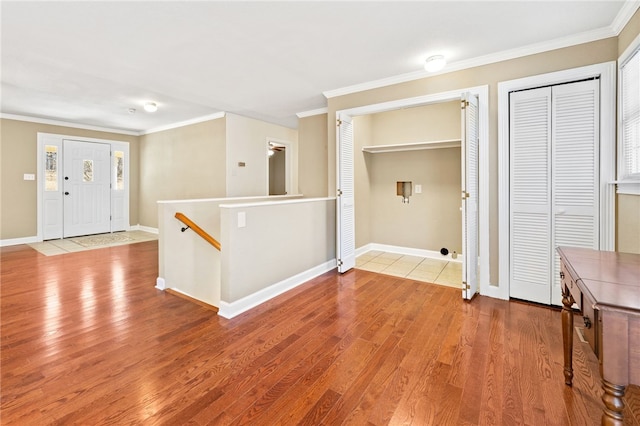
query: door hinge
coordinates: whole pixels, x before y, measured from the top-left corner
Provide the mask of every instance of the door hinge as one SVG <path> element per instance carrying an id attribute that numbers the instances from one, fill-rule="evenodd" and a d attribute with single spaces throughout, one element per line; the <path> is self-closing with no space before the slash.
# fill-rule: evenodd
<path id="1" fill-rule="evenodd" d="M 342 193 L 341 189 L 337 189 L 336 194 L 338 195 L 336 196 L 341 196 L 342 194 Z"/>
<path id="2" fill-rule="evenodd" d="M 463 100 L 461 100 L 461 109 L 463 109 L 464 110 L 468 105 L 469 107 L 469 101 Z"/>
<path id="3" fill-rule="evenodd" d="M 462 191 L 462 198 L 463 200 L 467 198 L 469 198 L 469 196 L 470 196 L 468 192 L 464 191 Z"/>
<path id="4" fill-rule="evenodd" d="M 337 265 L 340 266 L 344 265 L 343 264 L 343 261 L 340 259 L 337 260 Z"/>
<path id="5" fill-rule="evenodd" d="M 337 118 L 336 123 L 337 127 L 340 127 L 341 123 L 342 125 L 342 120 L 338 119 Z"/>
<path id="6" fill-rule="evenodd" d="M 462 289 L 465 290 L 470 290 L 470 286 L 466 281 L 462 281 Z"/>

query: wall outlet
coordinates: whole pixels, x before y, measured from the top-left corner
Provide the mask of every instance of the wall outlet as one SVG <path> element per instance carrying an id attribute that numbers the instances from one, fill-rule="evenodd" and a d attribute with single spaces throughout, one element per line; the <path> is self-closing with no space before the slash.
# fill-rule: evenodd
<path id="1" fill-rule="evenodd" d="M 23 176 L 23 179 L 26 181 L 35 181 L 35 174 L 29 174 L 25 173 Z"/>
<path id="2" fill-rule="evenodd" d="M 414 188 L 415 189 L 415 193 L 418 194 L 422 193 L 422 186 L 420 184 L 416 184 Z"/>

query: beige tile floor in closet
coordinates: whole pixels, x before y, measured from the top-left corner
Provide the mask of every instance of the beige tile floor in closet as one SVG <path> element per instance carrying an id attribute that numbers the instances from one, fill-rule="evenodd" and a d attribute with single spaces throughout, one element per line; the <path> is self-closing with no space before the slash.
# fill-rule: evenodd
<path id="1" fill-rule="evenodd" d="M 356 262 L 356 268 L 373 272 L 377 272 L 389 275 L 401 277 L 457 288 L 461 288 L 462 274 L 462 263 L 458 262 L 414 256 L 378 251 L 369 251 L 357 257 Z"/>

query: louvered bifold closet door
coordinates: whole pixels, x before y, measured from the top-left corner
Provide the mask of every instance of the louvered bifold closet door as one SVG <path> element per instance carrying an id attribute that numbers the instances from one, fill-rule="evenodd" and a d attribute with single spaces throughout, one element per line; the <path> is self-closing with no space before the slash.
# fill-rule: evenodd
<path id="1" fill-rule="evenodd" d="M 337 169 L 338 173 L 337 180 L 338 184 L 337 211 L 337 247 L 338 271 L 343 273 L 351 269 L 355 266 L 355 230 L 354 165 L 354 142 L 353 125 L 351 117 L 345 115 L 341 115 L 337 125 L 337 137 L 339 153 Z"/>
<path id="2" fill-rule="evenodd" d="M 551 147 L 551 87 L 510 93 L 510 275 L 510 297 L 550 304 L 551 224 L 551 173 L 549 160 Z"/>
<path id="3" fill-rule="evenodd" d="M 561 305 L 561 291 L 559 274 L 560 260 L 555 248 L 559 246 L 569 246 L 599 249 L 599 171 L 596 165 L 599 164 L 599 80 L 591 80 L 576 83 L 554 86 L 552 93 L 552 202 L 553 209 L 552 236 L 553 271 L 552 304 Z"/>

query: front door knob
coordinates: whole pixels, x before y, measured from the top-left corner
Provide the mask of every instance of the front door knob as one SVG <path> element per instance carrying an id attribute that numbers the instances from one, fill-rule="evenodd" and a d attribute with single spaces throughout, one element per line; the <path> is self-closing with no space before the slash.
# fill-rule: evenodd
<path id="1" fill-rule="evenodd" d="M 64 195 L 69 195 L 69 192 L 64 192 Z"/>

